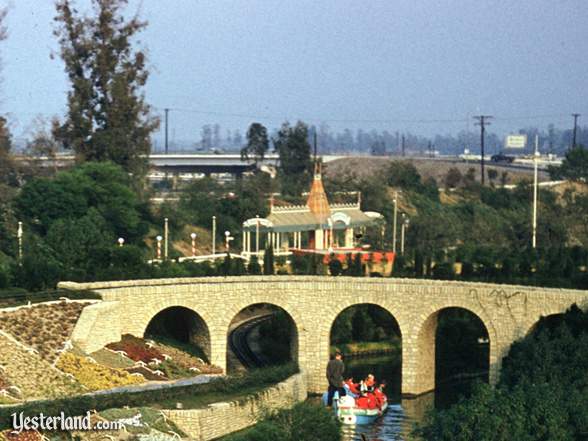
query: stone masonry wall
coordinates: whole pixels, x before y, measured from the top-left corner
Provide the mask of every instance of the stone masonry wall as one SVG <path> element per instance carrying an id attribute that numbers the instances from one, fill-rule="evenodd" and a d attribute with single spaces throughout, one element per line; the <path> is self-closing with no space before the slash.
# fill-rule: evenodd
<path id="1" fill-rule="evenodd" d="M 94 348 L 118 339 L 123 332 L 142 336 L 150 321 L 159 311 L 174 306 L 183 306 L 196 312 L 207 326 L 210 337 L 211 362 L 221 367 L 226 367 L 227 339 L 232 319 L 248 306 L 261 303 L 269 304 L 282 308 L 290 315 L 296 327 L 299 366 L 307 375 L 308 391 L 319 392 L 326 388 L 325 370 L 329 357 L 331 327 L 339 314 L 348 307 L 359 304 L 377 304 L 387 311 L 397 320 L 402 338 L 402 394 L 419 395 L 434 389 L 435 334 L 439 312 L 446 308 L 462 308 L 478 316 L 488 331 L 490 349 L 489 362 L 491 383 L 497 381 L 502 360 L 513 342 L 527 334 L 540 317 L 563 312 L 573 303 L 588 307 L 588 292 L 584 291 L 508 285 L 415 279 L 330 277 L 320 276 L 242 276 L 236 277 L 187 278 L 106 282 L 80 284 L 69 282 L 60 283 L 60 288 L 92 290 L 101 294 L 108 307 L 86 307 L 75 330 L 75 340 L 81 347 Z"/>
<path id="2" fill-rule="evenodd" d="M 280 383 L 263 391 L 257 395 L 246 399 L 241 402 L 226 402 L 214 403 L 203 409 L 163 410 L 164 414 L 188 435 L 191 440 L 198 441 L 213 440 L 233 432 L 244 429 L 256 423 L 266 412 L 292 406 L 296 403 L 305 400 L 307 396 L 307 388 L 303 374 L 299 373 Z"/>

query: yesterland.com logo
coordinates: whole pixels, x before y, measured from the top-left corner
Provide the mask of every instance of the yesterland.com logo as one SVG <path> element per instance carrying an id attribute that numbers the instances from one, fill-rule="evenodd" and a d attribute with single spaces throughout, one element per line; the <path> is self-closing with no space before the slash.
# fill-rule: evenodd
<path id="1" fill-rule="evenodd" d="M 93 425 L 91 419 L 91 412 L 89 411 L 83 416 L 67 416 L 62 412 L 56 416 L 40 414 L 35 416 L 25 416 L 23 412 L 11 414 L 13 432 L 20 433 L 23 431 L 35 430 L 52 431 L 79 431 L 102 430 L 110 431 L 122 429 L 126 425 L 141 426 L 140 417 L 140 413 L 134 417 L 123 420 L 111 421 L 97 421 Z"/>

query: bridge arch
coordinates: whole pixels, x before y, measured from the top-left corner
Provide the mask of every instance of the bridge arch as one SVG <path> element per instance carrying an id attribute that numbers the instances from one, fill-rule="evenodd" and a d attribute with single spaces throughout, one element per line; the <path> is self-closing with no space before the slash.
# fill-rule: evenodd
<path id="1" fill-rule="evenodd" d="M 333 328 L 338 318 L 345 312 L 352 308 L 365 305 L 377 307 L 387 313 L 389 317 L 393 320 L 394 324 L 398 331 L 399 336 L 401 339 L 404 334 L 399 317 L 403 317 L 397 312 L 395 314 L 394 308 L 388 305 L 372 301 L 351 301 L 349 302 L 343 302 L 337 306 L 331 315 L 330 321 L 328 324 L 329 345 L 330 345 Z"/>
<path id="2" fill-rule="evenodd" d="M 333 356 L 333 348 L 341 349 L 345 355 L 344 344 L 361 341 L 399 343 L 399 352 L 385 352 L 393 356 L 384 362 L 380 357 L 379 362 L 374 365 L 365 360 L 355 363 L 351 360 L 345 360 L 345 374 L 354 377 L 356 381 L 360 381 L 369 373 L 375 374 L 377 379 L 388 381 L 389 392 L 396 394 L 400 391 L 402 372 L 402 340 L 403 336 L 398 315 L 392 313 L 393 308 L 389 305 L 383 305 L 373 300 L 371 301 L 356 301 L 349 305 L 341 305 L 329 324 L 328 353 L 327 361 Z M 367 327 L 360 328 L 365 320 L 369 322 Z M 361 307 L 367 307 L 362 312 Z M 394 344 L 392 348 L 397 348 Z"/>
<path id="3" fill-rule="evenodd" d="M 249 362 L 266 364 L 279 363 L 291 361 L 299 363 L 299 338 L 298 325 L 290 313 L 284 308 L 272 302 L 260 302 L 247 305 L 231 316 L 227 334 L 227 372 L 234 370 L 235 358 L 246 358 L 241 362 L 246 368 Z M 257 332 L 257 351 L 252 354 L 242 353 L 238 354 L 234 353 L 240 349 L 239 345 L 250 345 L 245 341 L 252 332 Z M 267 353 L 270 345 L 274 345 L 275 351 L 270 358 Z M 246 360 L 252 356 L 254 360 Z M 255 330 L 251 325 L 255 324 Z"/>
<path id="4" fill-rule="evenodd" d="M 162 309 L 150 318 L 143 333 L 143 337 L 154 337 L 161 336 L 173 339 L 183 343 L 191 344 L 199 349 L 206 361 L 210 361 L 211 353 L 211 341 L 209 328 L 205 320 L 195 310 L 188 307 L 174 305 Z"/>
<path id="5" fill-rule="evenodd" d="M 403 368 L 407 371 L 403 378 L 403 390 L 416 391 L 410 393 L 417 395 L 435 390 L 436 358 L 436 341 L 439 316 L 445 311 L 455 309 L 465 311 L 478 319 L 485 331 L 488 337 L 489 353 L 488 357 L 489 379 L 492 384 L 496 381 L 498 356 L 497 345 L 498 337 L 491 320 L 482 309 L 478 310 L 467 305 L 452 304 L 432 306 L 419 315 L 414 327 L 410 332 L 413 337 L 411 345 L 403 346 Z"/>

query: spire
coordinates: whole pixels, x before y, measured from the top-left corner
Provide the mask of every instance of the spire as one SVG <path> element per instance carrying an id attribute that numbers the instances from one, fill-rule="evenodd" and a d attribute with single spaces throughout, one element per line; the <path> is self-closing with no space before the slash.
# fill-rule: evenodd
<path id="1" fill-rule="evenodd" d="M 307 205 L 312 213 L 318 218 L 320 222 L 324 222 L 331 214 L 327 197 L 322 183 L 321 166 L 318 160 L 315 164 L 315 169 L 314 178 L 307 201 Z"/>

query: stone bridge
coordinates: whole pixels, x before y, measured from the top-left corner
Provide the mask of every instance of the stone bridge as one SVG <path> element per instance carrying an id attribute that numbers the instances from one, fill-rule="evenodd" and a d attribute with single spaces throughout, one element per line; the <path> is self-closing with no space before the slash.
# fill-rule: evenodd
<path id="1" fill-rule="evenodd" d="M 375 304 L 387 310 L 398 322 L 402 340 L 402 393 L 406 396 L 423 394 L 435 389 L 435 338 L 438 314 L 446 308 L 462 308 L 476 315 L 486 327 L 489 339 L 489 376 L 491 384 L 497 381 L 502 360 L 514 341 L 526 335 L 541 317 L 561 313 L 574 303 L 584 308 L 588 305 L 588 291 L 583 291 L 507 285 L 414 279 L 329 277 L 324 276 L 242 276 L 236 277 L 187 278 L 86 283 L 61 282 L 59 288 L 91 290 L 100 294 L 104 301 L 85 308 L 74 330 L 73 339 L 83 349 L 90 352 L 119 339 L 125 333 L 142 336 L 153 317 L 167 308 L 180 306 L 194 311 L 202 339 L 206 339 L 207 354 L 213 364 L 226 368 L 228 331 L 232 320 L 243 309 L 256 304 L 270 304 L 282 308 L 291 316 L 295 328 L 293 345 L 299 365 L 306 374 L 309 391 L 320 392 L 326 388 L 325 371 L 329 356 L 331 328 L 337 316 L 348 307 L 360 304 Z"/>

